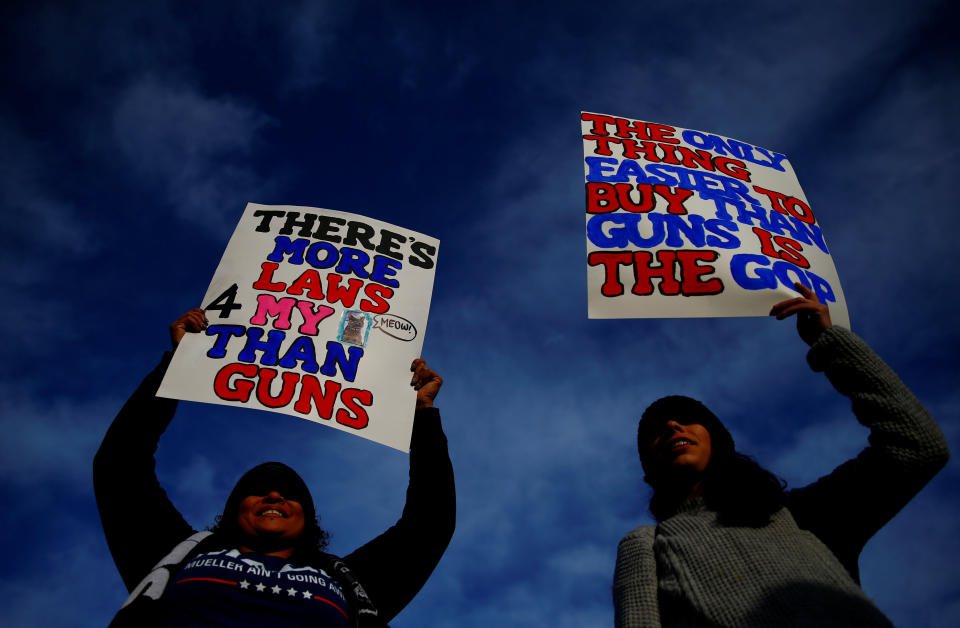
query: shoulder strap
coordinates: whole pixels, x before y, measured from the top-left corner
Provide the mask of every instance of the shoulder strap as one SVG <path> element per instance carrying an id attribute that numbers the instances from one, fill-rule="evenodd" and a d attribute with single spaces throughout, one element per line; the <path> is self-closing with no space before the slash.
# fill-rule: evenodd
<path id="1" fill-rule="evenodd" d="M 168 583 L 173 567 L 183 562 L 202 540 L 210 536 L 213 532 L 207 531 L 201 531 L 192 535 L 177 545 L 155 565 L 149 574 L 133 589 L 121 608 L 128 606 L 138 597 L 143 596 L 155 600 L 159 600 Z"/>
<path id="2" fill-rule="evenodd" d="M 349 595 L 349 604 L 353 609 L 354 623 L 350 625 L 364 628 L 368 627 L 383 626 L 383 622 L 379 618 L 379 612 L 356 577 L 345 562 L 337 556 L 325 554 L 324 559 L 328 561 L 332 572 Z"/>

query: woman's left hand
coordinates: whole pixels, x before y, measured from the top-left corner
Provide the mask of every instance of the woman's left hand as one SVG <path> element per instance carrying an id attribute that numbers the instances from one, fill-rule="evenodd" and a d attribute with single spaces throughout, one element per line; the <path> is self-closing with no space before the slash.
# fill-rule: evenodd
<path id="1" fill-rule="evenodd" d="M 433 407 L 433 402 L 436 397 L 443 382 L 442 378 L 434 371 L 427 366 L 425 360 L 421 359 L 415 359 L 412 363 L 410 369 L 413 373 L 411 384 L 417 392 L 416 409 Z"/>
<path id="2" fill-rule="evenodd" d="M 820 335 L 824 331 L 832 326 L 828 307 L 819 301 L 814 292 L 798 281 L 793 287 L 803 296 L 779 302 L 771 308 L 770 315 L 782 320 L 794 314 L 797 314 L 797 327 L 799 335 L 808 345 L 812 345 Z"/>

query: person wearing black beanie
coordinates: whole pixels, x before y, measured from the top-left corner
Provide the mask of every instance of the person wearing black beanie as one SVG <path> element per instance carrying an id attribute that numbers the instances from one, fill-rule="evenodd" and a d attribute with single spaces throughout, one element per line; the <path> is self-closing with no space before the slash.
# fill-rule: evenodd
<path id="1" fill-rule="evenodd" d="M 94 459 L 94 489 L 108 546 L 130 595 L 111 623 L 112 627 L 236 625 L 293 628 L 299 626 L 383 628 L 422 588 L 448 546 L 455 527 L 456 503 L 453 472 L 435 400 L 443 380 L 420 359 L 413 360 L 411 385 L 417 393 L 410 453 L 410 479 L 404 511 L 395 526 L 342 558 L 326 553 L 328 534 L 321 526 L 309 488 L 297 472 L 281 462 L 263 462 L 243 474 L 236 483 L 212 529 L 198 533 L 179 514 L 156 479 L 154 454 L 160 437 L 175 414 L 177 401 L 155 396 L 172 355 L 169 351 L 118 413 Z M 174 351 L 185 333 L 201 331 L 207 324 L 202 309 L 185 313 L 170 328 Z"/>
<path id="2" fill-rule="evenodd" d="M 751 628 L 768 626 L 891 627 L 890 622 L 859 587 L 858 557 L 865 543 L 945 465 L 949 455 L 944 436 L 932 418 L 888 366 L 860 338 L 831 323 L 828 310 L 807 287 L 794 284 L 801 296 L 776 304 L 770 314 L 780 319 L 796 315 L 799 335 L 811 347 L 807 357 L 812 369 L 824 372 L 838 391 L 852 399 L 855 417 L 871 430 L 870 445 L 858 456 L 809 486 L 788 490 L 780 479 L 737 450 L 733 437 L 717 416 L 703 402 L 679 394 L 655 400 L 644 412 L 638 424 L 637 445 L 645 481 L 654 489 L 649 506 L 657 525 L 642 525 L 624 536 L 618 548 L 613 588 L 616 627 L 636 628 L 698 626 Z"/>
<path id="3" fill-rule="evenodd" d="M 755 526 L 767 524 L 770 516 L 783 505 L 783 483 L 747 456 L 736 451 L 733 438 L 721 421 L 700 401 L 680 395 L 659 398 L 644 411 L 639 423 L 637 437 L 638 451 L 645 474 L 644 479 L 654 490 L 650 508 L 656 519 L 666 518 L 689 497 L 700 496 L 726 523 Z"/>
<path id="4" fill-rule="evenodd" d="M 213 530 L 230 539 L 242 550 L 266 554 L 290 547 L 292 553 L 305 554 L 325 547 L 329 534 L 320 527 L 311 494 L 305 482 L 291 467 L 279 462 L 265 462 L 249 470 L 240 478 L 231 492 Z"/>

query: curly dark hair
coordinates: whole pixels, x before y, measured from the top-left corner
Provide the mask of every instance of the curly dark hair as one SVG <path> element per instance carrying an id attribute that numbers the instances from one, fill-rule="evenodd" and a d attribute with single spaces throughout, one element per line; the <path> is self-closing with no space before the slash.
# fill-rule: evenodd
<path id="1" fill-rule="evenodd" d="M 327 547 L 330 534 L 320 526 L 319 521 L 310 491 L 299 475 L 287 465 L 277 462 L 268 462 L 257 466 L 247 472 L 239 479 L 228 498 L 221 514 L 217 516 L 211 529 L 220 544 L 226 546 L 249 545 L 250 541 L 241 530 L 238 524 L 239 503 L 249 495 L 264 495 L 273 490 L 279 491 L 286 499 L 297 501 L 303 509 L 305 524 L 301 536 L 296 540 L 293 557 L 300 561 L 309 562 L 322 555 Z M 271 551 L 269 539 L 258 539 L 258 551 Z"/>

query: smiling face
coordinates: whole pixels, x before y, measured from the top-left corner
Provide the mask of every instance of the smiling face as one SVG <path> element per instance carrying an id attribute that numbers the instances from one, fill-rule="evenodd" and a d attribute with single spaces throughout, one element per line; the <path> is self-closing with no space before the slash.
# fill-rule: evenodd
<path id="1" fill-rule="evenodd" d="M 709 431 L 704 426 L 697 423 L 682 424 L 674 420 L 668 420 L 650 443 L 648 449 L 650 459 L 655 462 L 657 467 L 666 468 L 685 469 L 701 473 L 705 471 L 710 461 L 712 453 L 711 439 Z"/>
<path id="2" fill-rule="evenodd" d="M 291 548 L 302 534 L 305 526 L 305 517 L 303 507 L 299 502 L 285 499 L 279 492 L 274 490 L 262 496 L 252 495 L 246 497 L 239 503 L 237 519 L 240 530 L 247 536 L 253 538 L 267 538 L 273 540 L 288 540 Z"/>

